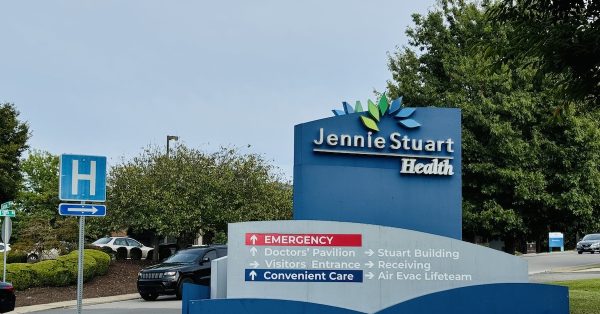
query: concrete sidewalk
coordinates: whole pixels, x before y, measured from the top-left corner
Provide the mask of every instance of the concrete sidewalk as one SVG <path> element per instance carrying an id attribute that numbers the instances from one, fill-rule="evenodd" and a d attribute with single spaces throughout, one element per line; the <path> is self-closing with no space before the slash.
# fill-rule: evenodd
<path id="1" fill-rule="evenodd" d="M 69 300 L 71 301 L 66 301 L 46 304 L 18 307 L 11 313 L 29 313 L 46 310 L 69 307 L 78 305 L 76 300 Z M 96 298 L 86 299 L 82 300 L 84 305 L 90 305 L 122 301 L 135 299 L 140 298 L 139 294 L 135 293 L 134 294 L 130 294 L 113 296 Z"/>

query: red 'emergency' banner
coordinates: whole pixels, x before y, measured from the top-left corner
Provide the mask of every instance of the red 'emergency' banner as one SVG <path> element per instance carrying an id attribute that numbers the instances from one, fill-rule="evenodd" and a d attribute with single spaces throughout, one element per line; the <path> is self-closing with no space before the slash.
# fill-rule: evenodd
<path id="1" fill-rule="evenodd" d="M 320 246 L 343 247 L 362 247 L 362 234 L 290 234 L 268 233 L 246 233 L 245 238 L 245 245 L 262 246 Z"/>

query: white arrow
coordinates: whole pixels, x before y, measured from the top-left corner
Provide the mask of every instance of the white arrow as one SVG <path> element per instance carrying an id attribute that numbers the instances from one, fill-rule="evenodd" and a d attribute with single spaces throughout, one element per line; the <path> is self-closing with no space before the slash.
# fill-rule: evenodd
<path id="1" fill-rule="evenodd" d="M 257 239 L 258 239 L 256 235 L 252 235 L 250 239 L 251 240 L 253 245 L 256 243 Z"/>
<path id="2" fill-rule="evenodd" d="M 260 265 L 259 264 L 257 261 L 253 261 L 255 262 L 248 264 L 254 268 L 256 268 Z"/>
<path id="3" fill-rule="evenodd" d="M 249 277 L 250 275 L 252 281 L 254 281 L 256 276 L 257 276 L 257 273 L 255 271 L 251 271 L 249 274 Z"/>
<path id="4" fill-rule="evenodd" d="M 250 250 L 250 251 L 252 255 L 252 256 L 256 256 L 257 250 L 255 247 L 252 247 Z"/>
<path id="5" fill-rule="evenodd" d="M 96 207 L 92 206 L 92 208 L 78 208 L 68 207 L 67 210 L 69 212 L 86 212 L 94 214 L 99 210 Z"/>
<path id="6" fill-rule="evenodd" d="M 370 272 L 369 272 L 365 275 L 368 279 L 372 279 L 374 276 L 374 274 Z"/>
<path id="7" fill-rule="evenodd" d="M 365 251 L 365 254 L 369 256 L 372 256 L 374 253 L 375 252 L 371 249 L 367 250 L 369 251 Z"/>
<path id="8" fill-rule="evenodd" d="M 374 265 L 375 264 L 371 261 L 367 262 L 369 263 L 365 263 L 366 266 L 368 266 L 368 268 L 372 268 Z"/>

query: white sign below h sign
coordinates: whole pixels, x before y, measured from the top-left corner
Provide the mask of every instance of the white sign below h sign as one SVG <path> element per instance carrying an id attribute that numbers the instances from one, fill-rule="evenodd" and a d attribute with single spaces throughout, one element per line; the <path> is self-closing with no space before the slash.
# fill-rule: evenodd
<path id="1" fill-rule="evenodd" d="M 62 154 L 60 160 L 60 182 L 59 195 L 61 200 L 74 201 L 83 201 L 104 202 L 106 199 L 106 157 L 102 156 L 71 155 Z"/>

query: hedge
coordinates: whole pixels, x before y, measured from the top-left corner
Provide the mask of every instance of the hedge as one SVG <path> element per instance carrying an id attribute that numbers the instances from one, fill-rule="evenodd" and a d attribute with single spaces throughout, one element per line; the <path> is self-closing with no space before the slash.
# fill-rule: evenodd
<path id="1" fill-rule="evenodd" d="M 7 264 L 7 281 L 11 282 L 16 290 L 23 290 L 31 287 L 40 286 L 64 286 L 77 283 L 78 261 L 78 252 L 74 251 L 66 255 L 61 256 L 54 260 L 45 260 L 34 264 L 20 263 Z M 88 281 L 97 275 L 103 275 L 107 273 L 110 262 L 110 256 L 103 252 L 96 250 L 90 250 L 86 249 L 84 255 L 84 281 Z"/>
<path id="2" fill-rule="evenodd" d="M 16 250 L 10 250 L 7 256 L 7 264 L 12 263 L 26 263 L 27 261 L 27 253 L 22 251 Z M 4 256 L 4 252 L 0 253 L 0 264 L 2 263 Z"/>

